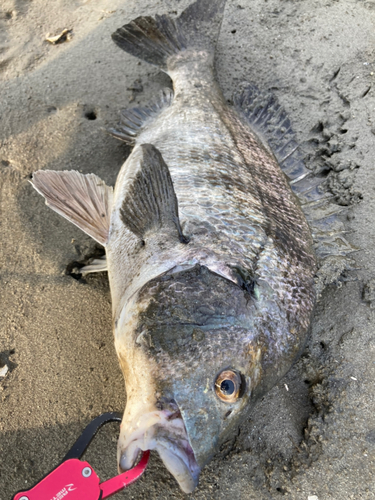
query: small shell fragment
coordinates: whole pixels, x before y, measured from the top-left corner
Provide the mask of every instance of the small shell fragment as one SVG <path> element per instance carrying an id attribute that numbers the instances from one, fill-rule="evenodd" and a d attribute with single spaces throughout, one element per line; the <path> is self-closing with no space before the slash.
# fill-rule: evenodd
<path id="1" fill-rule="evenodd" d="M 9 369 L 10 368 L 6 365 L 5 365 L 1 368 L 0 369 L 0 377 L 5 377 Z"/>
<path id="2" fill-rule="evenodd" d="M 50 36 L 50 34 L 47 34 L 45 40 L 53 44 L 56 44 L 71 40 L 71 35 L 72 29 L 65 29 L 59 34 L 54 36 Z"/>

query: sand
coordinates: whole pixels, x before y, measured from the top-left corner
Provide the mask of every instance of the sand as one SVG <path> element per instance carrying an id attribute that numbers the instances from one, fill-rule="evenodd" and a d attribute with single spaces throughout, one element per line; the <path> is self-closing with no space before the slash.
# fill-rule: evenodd
<path id="1" fill-rule="evenodd" d="M 2 0 L 0 7 L 0 142 L 1 234 L 0 271 L 1 286 L 0 365 L 10 369 L 0 380 L 0 500 L 9 500 L 17 490 L 29 487 L 59 462 L 89 420 L 105 410 L 124 411 L 125 391 L 112 340 L 110 292 L 105 272 L 78 280 L 77 265 L 101 250 L 89 237 L 46 207 L 28 181 L 32 172 L 39 169 L 76 169 L 83 173 L 93 172 L 112 185 L 130 149 L 102 130 L 116 123 L 118 109 L 139 103 L 144 105 L 160 88 L 171 85 L 168 76 L 116 49 L 109 36 L 115 29 L 139 15 L 180 11 L 189 1 L 54 0 Z M 375 498 L 375 406 L 374 391 L 375 359 L 374 342 L 375 260 L 374 92 L 375 2 L 344 0 L 297 1 L 228 0 L 216 58 L 217 77 L 228 100 L 240 82 L 248 80 L 273 91 L 288 111 L 300 142 L 315 139 L 306 149 L 308 167 L 326 173 L 327 182 L 343 209 L 342 217 L 349 232 L 347 239 L 360 250 L 354 254 L 356 271 L 345 271 L 340 279 L 326 287 L 317 306 L 310 339 L 302 357 L 285 378 L 256 406 L 236 436 L 202 472 L 199 488 L 190 497 L 196 499 L 253 499 L 338 500 Z M 143 479 L 115 498 L 185 498 L 155 454 Z M 109 424 L 92 445 L 85 456 L 103 480 L 116 474 L 116 442 L 119 424 Z M 56 35 L 64 29 L 71 29 L 71 39 L 55 46 L 44 40 L 47 34 Z"/>

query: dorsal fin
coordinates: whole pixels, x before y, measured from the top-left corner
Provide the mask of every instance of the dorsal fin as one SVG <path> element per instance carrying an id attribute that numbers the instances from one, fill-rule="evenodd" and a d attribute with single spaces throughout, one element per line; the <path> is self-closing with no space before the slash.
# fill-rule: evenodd
<path id="1" fill-rule="evenodd" d="M 113 194 L 113 188 L 108 186 L 97 176 L 93 174 L 83 175 L 76 171 L 56 171 L 46 170 L 34 172 L 31 182 L 33 186 L 45 199 L 48 206 L 77 226 L 101 244 L 105 246 L 108 238 Z"/>
<path id="2" fill-rule="evenodd" d="M 178 213 L 178 204 L 169 170 L 158 149 L 149 144 L 142 144 L 134 155 L 139 155 L 139 159 L 135 164 L 135 168 L 130 174 L 125 196 L 120 211 L 122 221 L 127 228 L 143 241 L 147 232 L 162 229 L 169 229 L 177 234 L 181 242 L 187 242 L 182 233 Z"/>
<path id="3" fill-rule="evenodd" d="M 285 111 L 272 93 L 260 91 L 255 85 L 248 83 L 242 83 L 233 97 L 234 103 L 237 108 L 246 118 L 255 130 L 264 138 L 274 154 L 280 166 L 291 182 L 297 182 L 312 173 L 305 167 L 303 155 L 299 150 L 297 141 L 289 119 Z"/>
<path id="4" fill-rule="evenodd" d="M 168 88 L 164 88 L 159 93 L 156 98 L 147 105 L 143 107 L 137 107 L 126 109 L 120 111 L 120 122 L 117 127 L 108 129 L 108 132 L 115 137 L 131 145 L 134 145 L 136 138 L 140 131 L 149 120 L 151 120 L 160 113 L 162 109 L 171 105 L 173 98 L 173 91 Z"/>
<path id="5" fill-rule="evenodd" d="M 290 185 L 300 202 L 312 232 L 315 251 L 320 263 L 321 272 L 317 272 L 317 294 L 320 294 L 324 286 L 335 281 L 345 268 L 351 269 L 353 262 L 349 255 L 358 250 L 346 240 L 344 226 L 337 216 L 344 208 L 333 202 L 333 195 L 322 190 L 321 185 L 324 179 L 313 174 L 304 164 L 304 155 L 300 150 L 287 114 L 272 93 L 260 91 L 254 84 L 243 83 L 233 98 L 235 106 L 247 120 L 255 131 L 265 140 L 274 154 L 281 168 L 289 180 Z M 324 269 L 330 267 L 331 274 L 328 280 Z M 330 265 L 329 261 L 335 261 L 335 266 Z"/>

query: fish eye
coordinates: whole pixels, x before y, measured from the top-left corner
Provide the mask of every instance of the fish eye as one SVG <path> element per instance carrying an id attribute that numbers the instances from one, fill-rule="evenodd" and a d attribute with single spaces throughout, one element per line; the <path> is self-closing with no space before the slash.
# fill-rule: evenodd
<path id="1" fill-rule="evenodd" d="M 240 396 L 241 388 L 241 378 L 240 374 L 233 370 L 228 370 L 228 369 L 221 372 L 217 377 L 214 384 L 216 394 L 221 401 L 229 403 L 233 403 L 237 401 Z"/>

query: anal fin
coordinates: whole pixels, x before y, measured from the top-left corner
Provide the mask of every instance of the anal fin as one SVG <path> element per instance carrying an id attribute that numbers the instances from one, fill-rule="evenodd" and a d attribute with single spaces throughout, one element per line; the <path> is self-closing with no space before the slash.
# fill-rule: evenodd
<path id="1" fill-rule="evenodd" d="M 33 186 L 45 199 L 48 206 L 77 226 L 98 242 L 105 246 L 107 242 L 109 230 L 113 195 L 113 188 L 108 186 L 97 176 L 93 174 L 83 175 L 76 171 L 60 171 L 42 170 L 34 173 L 31 182 Z"/>
<path id="2" fill-rule="evenodd" d="M 108 129 L 108 132 L 115 137 L 131 145 L 135 144 L 136 137 L 147 122 L 155 117 L 166 107 L 170 106 L 173 99 L 173 91 L 168 88 L 163 88 L 156 98 L 147 105 L 143 107 L 137 107 L 126 109 L 120 111 L 120 122 L 117 127 Z"/>
<path id="3" fill-rule="evenodd" d="M 133 152 L 133 161 L 127 172 L 126 191 L 120 211 L 121 219 L 125 226 L 142 241 L 145 242 L 147 234 L 158 233 L 161 229 L 165 233 L 177 236 L 181 242 L 186 243 L 187 239 L 183 236 L 178 214 L 178 203 L 169 170 L 158 149 L 149 144 L 143 144 Z"/>

